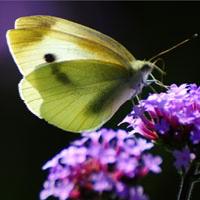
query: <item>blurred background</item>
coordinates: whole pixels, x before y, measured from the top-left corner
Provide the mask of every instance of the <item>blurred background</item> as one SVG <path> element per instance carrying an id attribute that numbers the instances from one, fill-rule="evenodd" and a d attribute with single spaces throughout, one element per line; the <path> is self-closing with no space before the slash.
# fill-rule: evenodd
<path id="1" fill-rule="evenodd" d="M 65 18 L 96 29 L 112 37 L 124 45 L 138 59 L 147 59 L 196 33 L 200 33 L 200 2 L 56 2 L 53 1 L 49 2 L 0 2 L 0 97 L 1 113 L 0 117 L 1 131 L 1 152 L 0 177 L 0 199 L 5 200 L 37 200 L 39 192 L 45 179 L 47 174 L 41 170 L 42 165 L 62 149 L 71 141 L 79 137 L 78 134 L 67 133 L 54 127 L 39 119 L 29 112 L 19 96 L 18 89 L 18 83 L 22 77 L 17 68 L 9 52 L 6 42 L 5 34 L 7 30 L 13 28 L 15 19 L 22 16 L 33 15 L 50 15 Z M 200 83 L 200 40 L 196 39 L 182 47 L 162 57 L 165 61 L 167 74 L 164 79 L 164 84 L 178 83 Z M 157 148 L 156 152 L 164 156 L 163 172 L 159 175 L 155 176 L 151 175 L 143 180 L 145 191 L 150 196 L 151 200 L 175 200 L 178 188 L 179 177 L 172 165 L 172 157 Z M 112 119 L 104 126 L 111 127 L 116 127 L 116 124 L 132 109 L 129 102 L 122 106 Z M 200 196 L 200 184 L 195 187 L 192 200 L 199 200 Z"/>

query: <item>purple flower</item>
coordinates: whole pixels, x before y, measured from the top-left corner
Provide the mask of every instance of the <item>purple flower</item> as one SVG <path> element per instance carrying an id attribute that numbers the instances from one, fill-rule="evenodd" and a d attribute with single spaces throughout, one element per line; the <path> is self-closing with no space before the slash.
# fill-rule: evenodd
<path id="1" fill-rule="evenodd" d="M 132 188 L 130 191 L 130 194 L 131 198 L 129 199 L 134 200 L 148 200 L 147 196 L 143 194 L 143 188 L 141 187 L 134 187 L 136 188 Z"/>
<path id="2" fill-rule="evenodd" d="M 113 184 L 113 183 L 112 179 L 107 176 L 108 175 L 102 172 L 99 173 L 95 174 L 92 175 L 91 180 L 93 182 L 94 182 L 93 186 L 96 191 L 100 192 L 112 190 Z"/>
<path id="3" fill-rule="evenodd" d="M 149 96 L 146 100 L 141 100 L 137 106 L 133 110 L 122 122 L 127 122 L 133 129 L 130 133 L 139 133 L 151 140 L 158 140 L 165 144 L 171 149 L 182 149 L 186 146 L 193 147 L 200 144 L 200 88 L 195 84 L 183 84 L 179 86 L 174 84 L 169 87 L 168 92 L 164 92 L 157 94 L 153 94 Z M 192 152 L 197 147 L 190 149 Z"/>
<path id="4" fill-rule="evenodd" d="M 168 130 L 169 132 L 169 129 L 170 127 L 168 122 L 166 121 L 164 120 L 166 119 L 162 119 L 157 123 L 156 122 L 155 126 L 156 131 L 160 132 L 160 134 L 165 134 Z"/>
<path id="5" fill-rule="evenodd" d="M 162 162 L 162 160 L 159 156 L 155 157 L 154 157 L 150 154 L 145 154 L 147 155 L 143 155 L 143 161 L 148 170 L 154 172 L 154 173 L 158 173 L 161 172 L 161 168 L 159 166 Z"/>
<path id="6" fill-rule="evenodd" d="M 178 170 L 182 170 L 187 171 L 190 165 L 191 161 L 195 159 L 195 155 L 192 153 L 190 151 L 188 147 L 185 147 L 182 151 L 178 151 L 178 150 L 173 151 L 173 155 L 175 158 L 176 159 L 174 164 L 175 164 L 176 169 Z"/>
<path id="7" fill-rule="evenodd" d="M 195 131 L 195 129 L 191 131 L 191 135 L 190 138 L 193 142 L 194 144 L 198 144 L 200 140 L 200 127 L 198 127 Z"/>
<path id="8" fill-rule="evenodd" d="M 40 195 L 40 199 L 45 199 L 51 196 L 56 197 L 61 200 L 65 200 L 70 199 L 74 200 L 83 199 L 92 199 L 92 195 L 94 197 L 105 194 L 107 195 L 116 196 L 116 199 L 125 200 L 147 200 L 147 197 L 143 193 L 142 187 L 137 186 L 137 180 L 150 172 L 159 173 L 160 171 L 161 157 L 155 157 L 145 151 L 152 148 L 153 144 L 143 139 L 137 139 L 132 136 L 129 136 L 128 133 L 122 130 L 114 131 L 113 130 L 101 129 L 100 131 L 88 133 L 83 133 L 83 138 L 74 142 L 67 148 L 62 151 L 51 160 L 46 163 L 42 169 L 49 169 L 49 175 L 43 186 L 44 188 Z M 90 193 L 90 197 L 86 196 Z"/>

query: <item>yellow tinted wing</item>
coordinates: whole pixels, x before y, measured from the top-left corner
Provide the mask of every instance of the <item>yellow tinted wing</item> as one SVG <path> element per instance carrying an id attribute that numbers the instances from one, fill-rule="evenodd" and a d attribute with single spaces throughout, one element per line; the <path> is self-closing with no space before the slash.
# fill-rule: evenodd
<path id="1" fill-rule="evenodd" d="M 12 54 L 22 74 L 26 75 L 30 73 L 34 70 L 36 66 L 46 63 L 45 56 L 50 54 L 55 57 L 55 62 L 80 59 L 89 59 L 100 60 L 120 65 L 121 66 L 126 66 L 128 65 L 124 59 L 120 56 L 108 48 L 101 45 L 101 44 L 69 34 L 51 30 L 43 28 L 34 28 L 30 29 L 17 29 L 8 31 L 7 36 L 9 42 L 9 46 Z"/>
<path id="2" fill-rule="evenodd" d="M 39 68 L 31 73 L 21 81 L 19 88 L 21 95 L 29 109 L 40 118 L 43 118 L 50 123 L 62 129 L 74 132 L 80 132 L 86 130 L 92 130 L 98 128 L 110 118 L 124 102 L 130 98 L 131 93 L 131 89 L 128 84 L 129 76 L 126 69 L 118 65 L 94 60 L 77 60 L 75 61 L 68 61 L 57 63 L 53 63 Z"/>
<path id="3" fill-rule="evenodd" d="M 16 20 L 15 27 L 17 29 L 24 29 L 40 27 L 41 28 L 47 28 L 51 30 L 55 30 L 61 32 L 74 35 L 80 37 L 84 39 L 87 39 L 100 44 L 110 49 L 121 56 L 122 57 L 126 60 L 130 62 L 134 61 L 135 60 L 131 53 L 123 46 L 119 43 L 110 37 L 95 30 L 79 24 L 75 23 L 71 21 L 51 16 L 45 16 L 39 15 L 37 16 L 32 16 L 22 17 Z"/>

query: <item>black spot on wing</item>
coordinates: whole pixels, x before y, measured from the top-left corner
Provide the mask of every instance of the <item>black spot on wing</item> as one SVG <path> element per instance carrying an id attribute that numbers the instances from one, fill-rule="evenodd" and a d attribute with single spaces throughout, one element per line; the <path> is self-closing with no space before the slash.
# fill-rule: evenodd
<path id="1" fill-rule="evenodd" d="M 69 84 L 71 82 L 68 77 L 67 74 L 61 71 L 59 66 L 56 64 L 55 64 L 51 66 L 52 73 L 55 77 L 56 75 L 56 79 L 64 84 Z"/>
<path id="2" fill-rule="evenodd" d="M 47 63 L 51 63 L 55 61 L 56 59 L 55 55 L 50 53 L 47 54 L 46 55 L 45 53 L 44 58 Z"/>
<path id="3" fill-rule="evenodd" d="M 100 92 L 100 93 L 89 105 L 89 110 L 93 113 L 97 113 L 103 110 L 108 106 L 110 106 L 110 103 L 114 101 L 113 100 L 117 97 L 119 93 L 118 90 L 121 84 L 122 83 L 118 82 L 116 84 L 109 88 L 106 88 L 105 91 Z"/>

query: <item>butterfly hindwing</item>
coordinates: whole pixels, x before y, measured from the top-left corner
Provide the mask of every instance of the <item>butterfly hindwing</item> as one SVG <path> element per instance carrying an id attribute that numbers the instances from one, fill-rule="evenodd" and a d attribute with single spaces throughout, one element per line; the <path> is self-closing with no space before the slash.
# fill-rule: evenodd
<path id="1" fill-rule="evenodd" d="M 92 130 L 98 128 L 109 119 L 124 102 L 130 98 L 130 90 L 128 82 L 129 76 L 127 70 L 119 65 L 95 60 L 78 60 L 74 61 L 66 61 L 57 63 L 53 63 L 42 66 L 32 72 L 21 81 L 20 88 L 22 97 L 30 110 L 40 117 L 43 118 L 50 123 L 60 128 L 74 132 L 79 132 L 85 130 Z"/>

